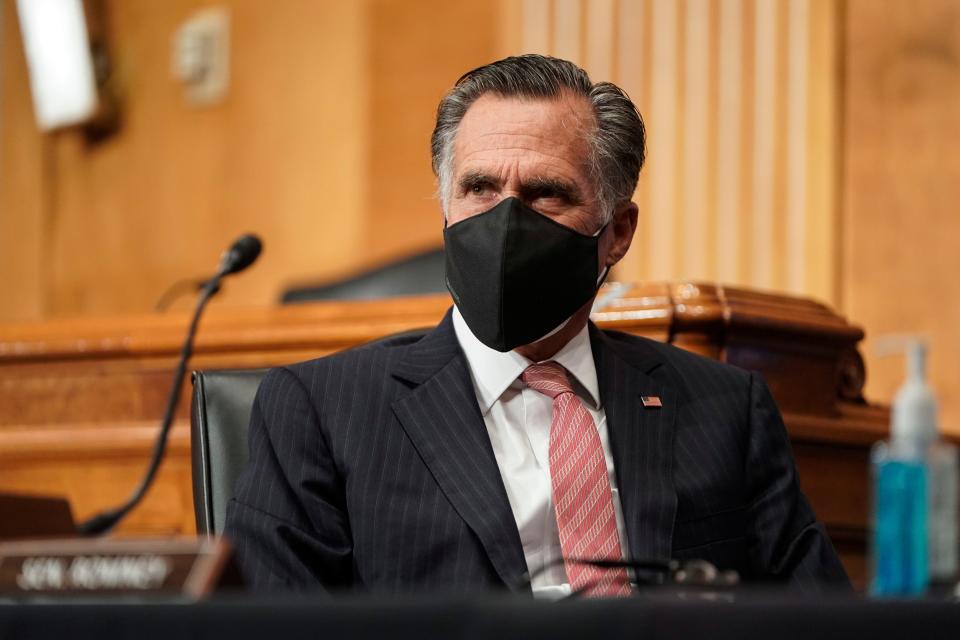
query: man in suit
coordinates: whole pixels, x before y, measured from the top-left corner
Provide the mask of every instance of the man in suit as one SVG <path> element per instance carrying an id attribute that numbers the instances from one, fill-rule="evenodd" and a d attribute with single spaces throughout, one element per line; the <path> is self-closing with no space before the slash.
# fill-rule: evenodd
<path id="1" fill-rule="evenodd" d="M 656 342 L 595 328 L 588 320 L 592 302 L 605 275 L 629 250 L 639 211 L 631 200 L 644 159 L 645 127 L 631 100 L 612 83 L 594 83 L 573 63 L 541 56 L 521 56 L 486 65 L 463 76 L 440 103 L 431 146 L 443 212 L 448 287 L 456 304 L 437 327 L 422 337 L 393 337 L 324 358 L 270 371 L 257 394 L 250 425 L 250 460 L 228 509 L 226 529 L 249 583 L 262 589 L 357 589 L 392 592 L 505 588 L 551 598 L 576 591 L 596 596 L 627 596 L 637 575 L 620 568 L 600 568 L 590 561 L 702 559 L 751 579 L 777 581 L 812 590 L 847 579 L 830 542 L 800 490 L 783 422 L 766 386 L 756 375 Z"/>

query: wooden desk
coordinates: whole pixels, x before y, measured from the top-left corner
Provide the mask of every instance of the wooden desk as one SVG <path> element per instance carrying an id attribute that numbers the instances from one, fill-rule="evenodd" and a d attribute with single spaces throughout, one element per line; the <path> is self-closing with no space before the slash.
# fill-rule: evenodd
<path id="1" fill-rule="evenodd" d="M 887 436 L 888 410 L 863 401 L 864 366 L 856 348 L 864 333 L 822 305 L 803 299 L 760 293 L 705 283 L 627 285 L 593 318 L 599 325 L 657 339 L 764 374 L 785 416 L 804 487 L 820 518 L 825 522 L 852 575 L 862 580 L 867 516 L 869 445 Z M 0 490 L 67 495 L 79 520 L 124 499 L 139 480 L 148 459 L 188 317 L 184 314 L 0 324 Z M 339 302 L 226 311 L 213 308 L 200 326 L 192 369 L 264 367 L 317 357 L 389 334 L 436 324 L 450 303 L 446 295 L 365 302 Z M 173 429 L 167 457 L 149 497 L 119 529 L 122 534 L 161 535 L 192 533 L 194 528 L 190 474 L 188 402 L 185 397 Z"/>

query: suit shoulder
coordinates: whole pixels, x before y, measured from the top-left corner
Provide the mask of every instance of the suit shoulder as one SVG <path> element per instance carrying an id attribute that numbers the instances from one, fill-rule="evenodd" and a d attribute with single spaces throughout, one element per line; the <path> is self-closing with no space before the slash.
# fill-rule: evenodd
<path id="1" fill-rule="evenodd" d="M 292 374 L 305 383 L 319 376 L 324 377 L 359 367 L 381 366 L 385 367 L 402 356 L 410 346 L 416 344 L 430 329 L 417 329 L 384 337 L 325 356 L 280 367 Z"/>
<path id="2" fill-rule="evenodd" d="M 744 390 L 749 383 L 751 373 L 745 369 L 709 358 L 669 344 L 616 331 L 604 331 L 606 337 L 616 343 L 620 349 L 648 359 L 652 356 L 663 364 L 664 374 L 678 382 L 690 392 L 697 394 L 713 389 L 718 391 L 732 389 Z"/>

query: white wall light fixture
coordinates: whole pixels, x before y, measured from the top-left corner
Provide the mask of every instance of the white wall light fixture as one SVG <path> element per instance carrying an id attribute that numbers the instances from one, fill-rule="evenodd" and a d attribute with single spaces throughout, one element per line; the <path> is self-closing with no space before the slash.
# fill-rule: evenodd
<path id="1" fill-rule="evenodd" d="M 94 118 L 98 109 L 98 93 L 89 37 L 82 0 L 17 0 L 18 14 L 25 50 L 36 119 L 41 130 L 47 131 L 84 123 Z"/>

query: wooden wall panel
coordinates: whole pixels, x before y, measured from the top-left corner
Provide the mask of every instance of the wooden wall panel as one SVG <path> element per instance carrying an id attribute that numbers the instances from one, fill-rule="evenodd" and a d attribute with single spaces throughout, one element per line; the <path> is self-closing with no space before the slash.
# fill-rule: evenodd
<path id="1" fill-rule="evenodd" d="M 406 254 L 416 247 L 438 247 L 442 245 L 442 213 L 434 196 L 435 188 L 430 159 L 430 139 L 438 102 L 461 74 L 498 57 L 496 32 L 499 28 L 499 4 L 488 2 L 450 2 L 446 0 L 386 0 L 376 3 L 370 26 L 370 84 L 372 96 L 367 125 L 372 142 L 366 172 L 364 245 L 367 259 L 374 261 Z"/>
<path id="2" fill-rule="evenodd" d="M 41 305 L 16 302 L 6 318 L 148 310 L 167 285 L 179 278 L 203 274 L 215 263 L 222 248 L 241 231 L 256 230 L 263 235 L 267 248 L 261 264 L 246 277 L 242 287 L 228 287 L 220 304 L 273 300 L 285 278 L 321 272 L 359 255 L 364 172 L 367 95 L 365 2 L 306 2 L 262 3 L 251 0 L 231 0 L 221 3 L 231 12 L 231 85 L 223 103 L 203 108 L 189 106 L 170 70 L 171 38 L 176 27 L 204 2 L 181 0 L 159 3 L 139 0 L 103 3 L 123 113 L 122 129 L 111 138 L 92 145 L 76 130 L 41 137 L 49 152 L 47 165 L 35 154 L 4 165 L 0 181 L 46 179 L 44 190 L 1 201 L 3 219 L 25 226 L 47 220 L 39 245 L 49 278 L 24 287 L 43 299 Z M 3 77 L 11 76 L 3 103 L 30 101 L 18 36 L 4 41 Z M 1 148 L 8 155 L 18 140 L 38 136 L 31 117 L 19 113 L 16 128 L 4 127 Z M 20 230 L 0 238 L 0 256 L 19 246 L 38 244 Z M 8 282 L 16 270 L 5 267 L 1 280 Z M 11 0 L 3 4 L 15 25 Z M 36 209 L 48 201 L 48 210 L 38 216 Z"/>
<path id="3" fill-rule="evenodd" d="M 933 350 L 930 363 L 933 384 L 942 402 L 942 426 L 960 433 L 960 282 L 960 212 L 960 55 L 960 4 L 950 0 L 927 0 L 905 3 L 894 0 L 851 0 L 847 3 L 846 90 L 844 129 L 844 182 L 843 309 L 867 327 L 868 396 L 889 401 L 905 375 L 903 358 L 879 358 L 874 351 L 874 338 L 887 333 L 918 332 L 928 335 Z"/>
<path id="4" fill-rule="evenodd" d="M 440 243 L 440 222 L 429 161 L 429 134 L 437 99 L 462 71 L 498 55 L 500 0 L 463 3 L 385 0 L 288 0 L 274 4 L 253 0 L 105 0 L 106 28 L 123 108 L 122 130 L 105 141 L 91 145 L 77 130 L 41 136 L 34 125 L 13 0 L 1 0 L 5 15 L 0 64 L 3 86 L 0 143 L 0 320 L 147 311 L 170 282 L 210 271 L 222 249 L 239 233 L 251 230 L 262 234 L 266 248 L 260 263 L 240 282 L 228 284 L 216 306 L 272 303 L 289 283 L 338 276 L 382 259 Z M 231 16 L 231 84 L 223 102 L 203 108 L 189 106 L 170 70 L 171 38 L 176 28 L 198 8 L 213 4 L 225 7 Z"/>
<path id="5" fill-rule="evenodd" d="M 44 185 L 44 169 L 48 148 L 33 125 L 32 103 L 26 89 L 28 80 L 13 2 L 3 2 L 0 11 L 0 58 L 5 63 L 0 70 L 0 196 L 0 318 L 11 320 L 41 317 L 45 311 L 43 294 L 45 281 L 46 247 L 44 243 L 44 231 L 48 221 Z"/>
<path id="6" fill-rule="evenodd" d="M 267 5 L 250 0 L 228 1 L 233 39 L 230 90 L 223 103 L 205 108 L 189 107 L 170 71 L 170 36 L 199 4 L 191 0 L 172 2 L 108 2 L 109 21 L 124 106 L 123 128 L 115 137 L 93 146 L 73 132 L 56 139 L 56 223 L 53 240 L 54 273 L 50 293 L 52 314 L 67 315 L 109 310 L 146 311 L 171 281 L 207 272 L 221 249 L 240 233 L 252 229 L 262 234 L 267 248 L 262 263 L 245 278 L 242 287 L 228 287 L 222 301 L 271 301 L 282 278 L 325 269 L 324 265 L 341 263 L 356 252 L 360 233 L 366 99 L 364 3 L 285 2 Z M 330 223 L 334 212 L 353 212 Z"/>

